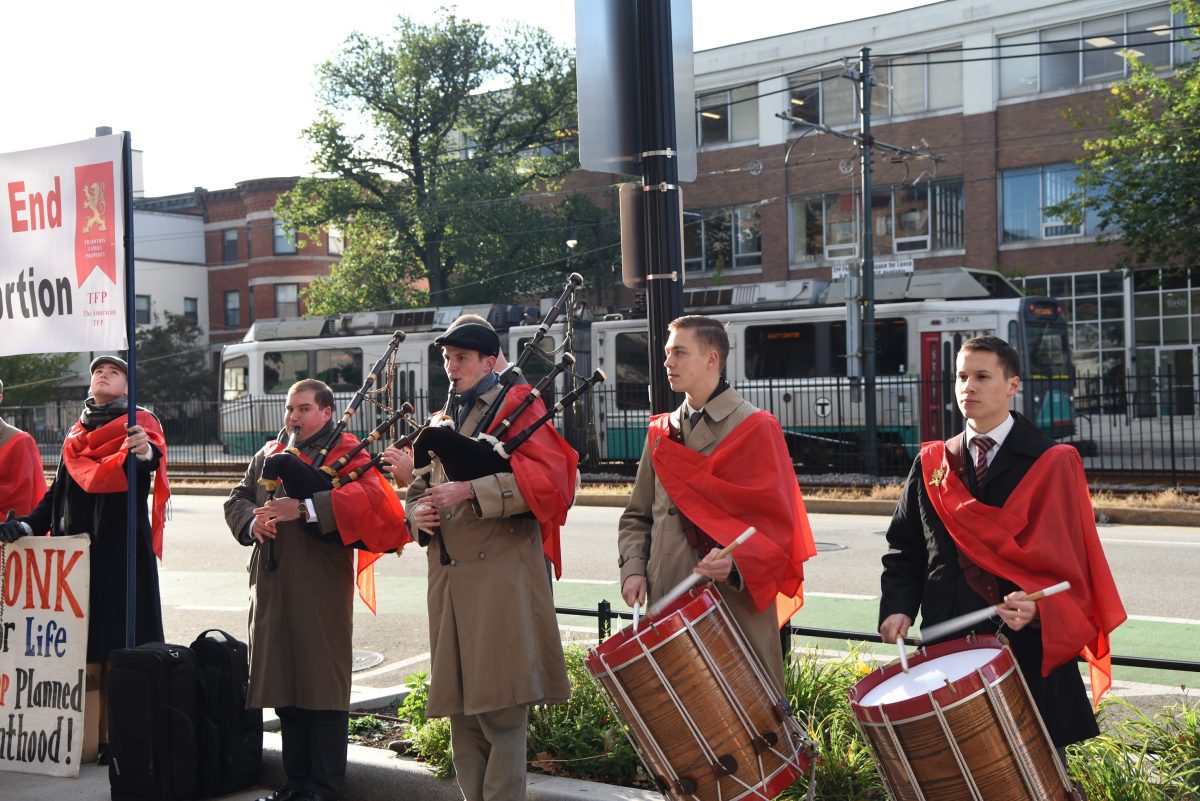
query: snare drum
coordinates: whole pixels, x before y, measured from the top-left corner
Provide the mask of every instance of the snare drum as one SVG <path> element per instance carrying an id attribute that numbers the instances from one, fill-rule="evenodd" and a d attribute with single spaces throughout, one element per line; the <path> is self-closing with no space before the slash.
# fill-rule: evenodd
<path id="1" fill-rule="evenodd" d="M 628 627 L 589 652 L 587 665 L 630 730 L 631 739 L 648 771 L 668 798 L 706 801 L 772 798 L 786 788 L 808 767 L 811 750 L 784 698 L 778 698 L 764 669 L 751 650 L 714 589 L 707 587 L 691 590 L 659 614 L 643 622 L 636 632 Z"/>
<path id="2" fill-rule="evenodd" d="M 882 777 L 894 801 L 1067 801 L 1071 786 L 1010 649 L 997 636 L 975 636 L 926 647 L 908 659 L 910 672 L 904 673 L 896 661 L 863 678 L 850 692 L 851 707 L 858 725 L 871 748 Z"/>

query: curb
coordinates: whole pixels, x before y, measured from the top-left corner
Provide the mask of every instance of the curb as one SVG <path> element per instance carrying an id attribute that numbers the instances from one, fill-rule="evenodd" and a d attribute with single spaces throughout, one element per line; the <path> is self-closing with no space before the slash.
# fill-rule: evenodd
<path id="1" fill-rule="evenodd" d="M 398 756 L 387 750 L 352 744 L 348 750 L 346 783 L 340 797 L 344 801 L 393 801 L 399 797 L 409 801 L 462 801 L 463 795 L 455 779 L 438 779 L 426 765 L 410 757 Z M 527 801 L 661 801 L 662 795 L 649 791 L 527 772 Z M 280 787 L 285 780 L 282 766 L 281 737 L 275 733 L 265 733 L 260 783 L 268 787 Z"/>

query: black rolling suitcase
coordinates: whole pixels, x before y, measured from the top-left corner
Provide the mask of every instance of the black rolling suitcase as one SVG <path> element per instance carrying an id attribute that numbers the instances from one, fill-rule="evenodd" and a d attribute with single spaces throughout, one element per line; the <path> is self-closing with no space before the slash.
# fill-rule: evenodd
<path id="1" fill-rule="evenodd" d="M 198 753 L 197 748 L 198 680 L 192 653 L 186 646 L 150 642 L 139 647 L 113 650 L 107 680 L 107 704 L 109 735 L 109 775 L 112 801 L 177 801 L 196 798 L 198 791 Z"/>
<path id="2" fill-rule="evenodd" d="M 200 682 L 199 737 L 200 792 L 202 796 L 223 796 L 257 782 L 261 767 L 263 735 L 262 709 L 246 709 L 248 686 L 248 651 L 246 645 L 222 630 L 211 629 L 201 633 L 191 646 Z"/>

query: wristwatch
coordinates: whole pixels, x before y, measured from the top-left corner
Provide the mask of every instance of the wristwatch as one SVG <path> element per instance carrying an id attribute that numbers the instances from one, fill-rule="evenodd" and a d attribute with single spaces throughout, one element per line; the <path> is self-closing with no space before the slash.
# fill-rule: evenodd
<path id="1" fill-rule="evenodd" d="M 297 512 L 298 510 L 299 519 L 303 521 L 307 521 L 308 515 L 308 511 L 307 506 L 305 501 L 301 499 L 298 502 Z"/>

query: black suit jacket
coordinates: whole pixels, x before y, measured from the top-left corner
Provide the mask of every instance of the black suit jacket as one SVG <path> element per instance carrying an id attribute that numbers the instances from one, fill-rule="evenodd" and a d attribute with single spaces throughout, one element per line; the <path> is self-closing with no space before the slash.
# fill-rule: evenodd
<path id="1" fill-rule="evenodd" d="M 997 577 L 997 597 L 983 598 L 967 581 L 957 547 L 929 499 L 919 457 L 914 462 L 887 533 L 888 551 L 883 558 L 879 622 L 894 613 L 903 613 L 915 621 L 919 611 L 923 627 L 997 603 L 1002 596 L 1018 588 L 1003 577 Z M 1030 626 L 1016 632 L 1004 629 L 1035 702 L 1057 747 L 1098 735 L 1098 730 L 1077 665 L 1072 661 L 1041 677 L 1042 646 L 1040 629 Z M 1013 412 L 1014 424 L 992 461 L 983 482 L 977 482 L 963 433 L 955 444 L 963 454 L 963 473 L 971 494 L 988 505 L 1002 507 L 1039 457 L 1055 443 L 1022 416 Z M 998 617 L 975 628 L 978 633 L 994 633 L 1001 627 Z M 1053 620 L 1039 622 L 1054 626 Z M 964 637 L 966 631 L 951 636 Z"/>

